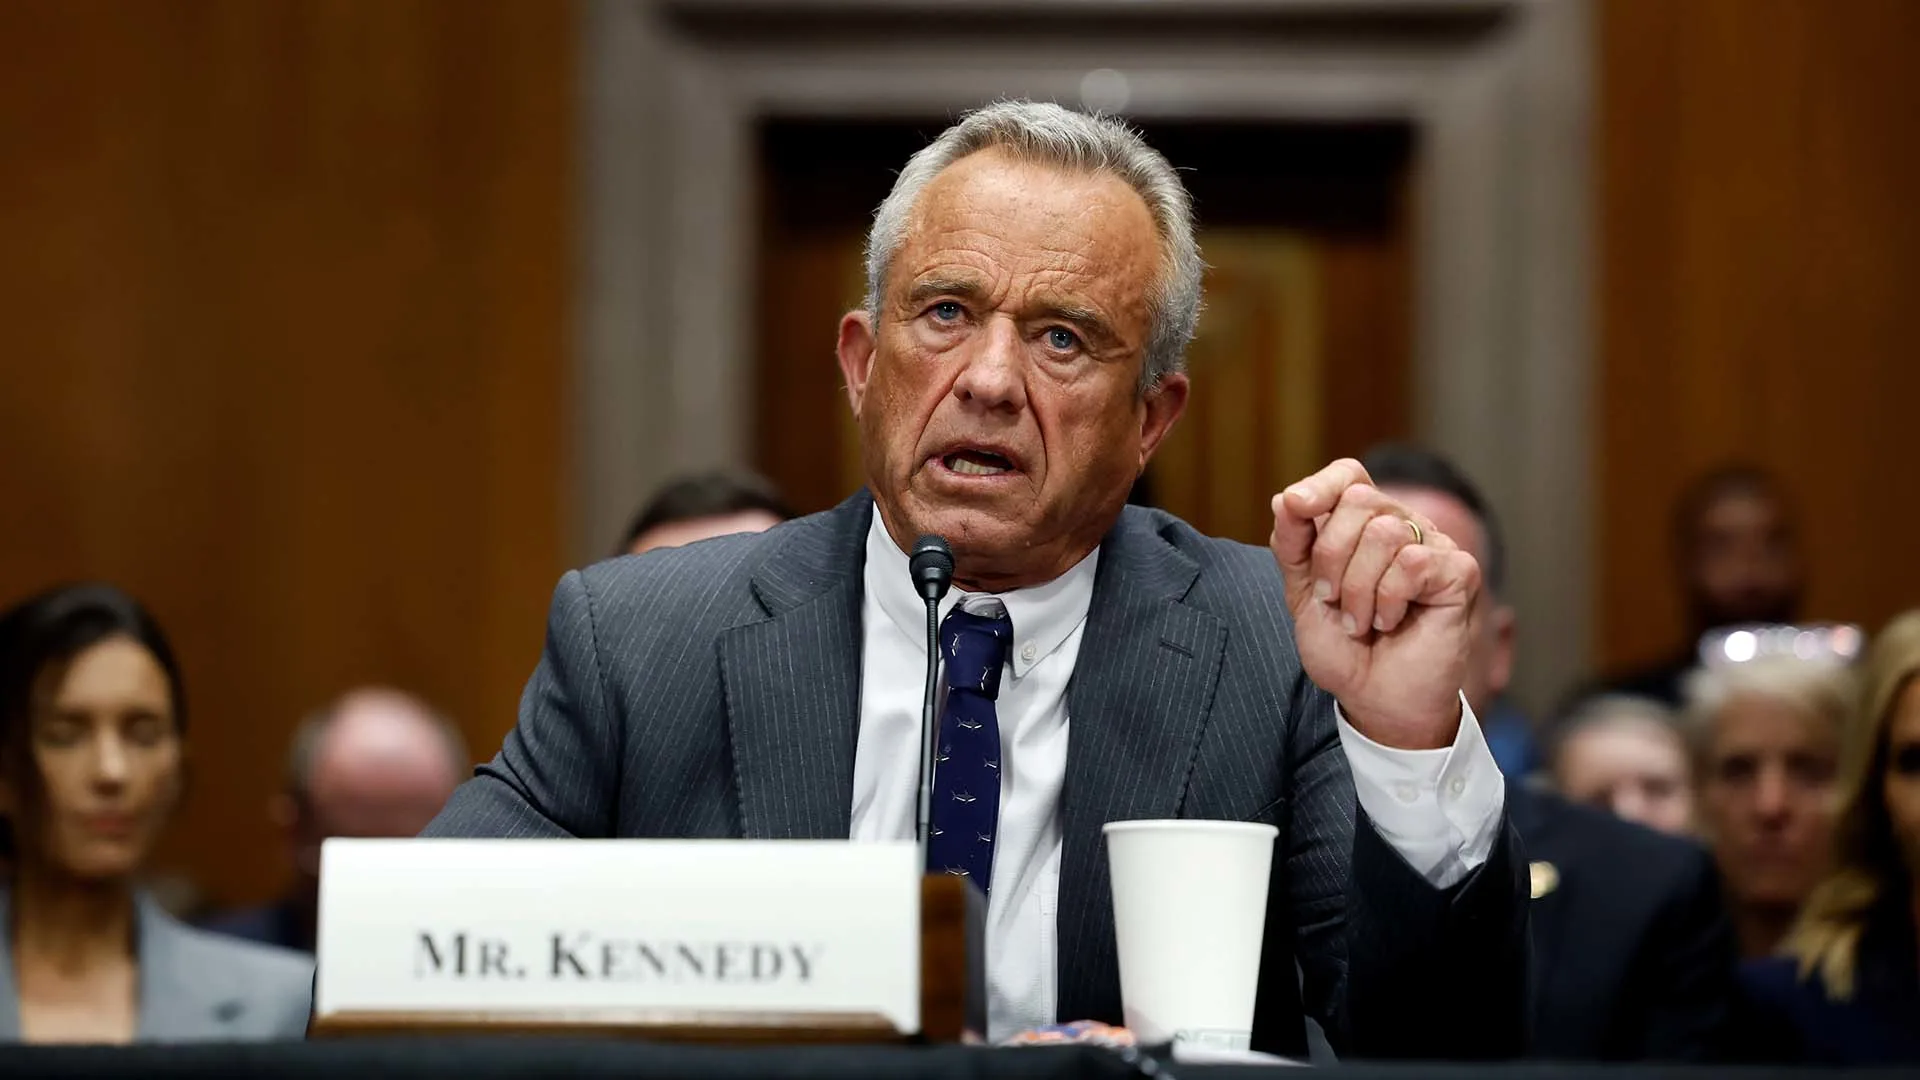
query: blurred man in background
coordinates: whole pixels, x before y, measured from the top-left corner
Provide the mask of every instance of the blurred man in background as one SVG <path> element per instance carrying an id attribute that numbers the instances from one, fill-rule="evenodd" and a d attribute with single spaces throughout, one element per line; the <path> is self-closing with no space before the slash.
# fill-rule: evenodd
<path id="1" fill-rule="evenodd" d="M 1784 493 L 1771 475 L 1753 466 L 1737 465 L 1714 470 L 1696 481 L 1678 501 L 1674 521 L 1674 544 L 1689 622 L 1687 639 L 1677 654 L 1653 666 L 1606 680 L 1600 692 L 1650 697 L 1676 709 L 1682 702 L 1684 676 L 1699 664 L 1698 648 L 1701 637 L 1717 629 L 1745 624 L 1794 622 L 1799 615 L 1805 574 L 1794 516 Z"/>
<path id="2" fill-rule="evenodd" d="M 1732 998 L 1734 958 L 1730 931 L 1721 908 L 1711 861 L 1697 846 L 1530 789 L 1516 779 L 1507 785 L 1508 812 L 1531 862 L 1534 1020 L 1529 1053 L 1536 1058 L 1563 1060 L 1698 1060 L 1720 1055 Z M 1483 714 L 1507 687 L 1513 668 L 1516 617 L 1503 598 L 1507 570 L 1504 544 L 1495 512 L 1468 478 L 1439 455 L 1413 447 L 1383 446 L 1370 451 L 1362 461 L 1378 489 L 1430 520 L 1480 562 L 1485 572 L 1463 689 L 1474 712 Z"/>
<path id="3" fill-rule="evenodd" d="M 1678 836 L 1692 834 L 1694 803 L 1691 760 L 1674 711 L 1651 699 L 1615 695 L 1595 699 L 1564 720 L 1558 729 L 1551 763 L 1554 786 L 1570 800 L 1604 809 L 1622 818 Z"/>
<path id="4" fill-rule="evenodd" d="M 457 729 L 420 700 L 394 689 L 368 688 L 349 692 L 332 705 L 302 721 L 292 742 L 285 791 L 274 799 L 271 814 L 285 832 L 295 881 L 287 896 L 276 904 L 219 915 L 206 923 L 207 928 L 242 938 L 309 952 L 314 950 L 321 842 L 331 837 L 379 838 L 416 836 L 440 809 L 456 786 L 472 773 L 472 761 Z"/>
<path id="5" fill-rule="evenodd" d="M 768 481 L 754 474 L 737 471 L 720 471 L 688 476 L 670 482 L 657 491 L 630 523 L 616 554 L 639 554 L 656 548 L 674 547 L 721 535 L 763 531 L 795 516 Z"/>

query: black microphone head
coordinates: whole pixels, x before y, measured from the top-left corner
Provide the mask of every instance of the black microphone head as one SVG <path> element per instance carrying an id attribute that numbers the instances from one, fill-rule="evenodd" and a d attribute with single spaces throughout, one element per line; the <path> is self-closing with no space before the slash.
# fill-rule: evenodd
<path id="1" fill-rule="evenodd" d="M 948 543 L 939 535 L 927 534 L 920 537 L 915 543 L 909 559 L 910 572 L 917 593 L 925 600 L 937 601 L 944 597 L 949 588 L 954 570 L 954 561 Z"/>

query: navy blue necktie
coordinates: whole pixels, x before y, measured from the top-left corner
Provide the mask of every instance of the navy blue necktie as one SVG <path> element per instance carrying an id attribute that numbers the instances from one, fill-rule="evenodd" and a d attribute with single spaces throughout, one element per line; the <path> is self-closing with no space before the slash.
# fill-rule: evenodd
<path id="1" fill-rule="evenodd" d="M 936 738 L 936 762 L 930 816 L 928 870 L 970 876 L 984 894 L 989 893 L 1000 796 L 1000 736 L 995 703 L 1012 639 L 1011 621 L 1004 615 L 986 616 L 954 608 L 941 625 L 940 640 L 948 691 Z"/>

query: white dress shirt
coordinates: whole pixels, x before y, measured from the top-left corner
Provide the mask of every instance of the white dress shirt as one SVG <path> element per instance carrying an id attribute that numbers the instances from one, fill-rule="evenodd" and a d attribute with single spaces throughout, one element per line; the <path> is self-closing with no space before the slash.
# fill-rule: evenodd
<path id="1" fill-rule="evenodd" d="M 988 1037 L 995 1041 L 1055 1021 L 1057 966 L 1055 927 L 1062 851 L 1060 796 L 1066 772 L 1069 725 L 1065 696 L 1082 640 L 1100 554 L 1098 550 L 1047 585 L 995 595 L 951 591 L 939 607 L 942 620 L 956 605 L 982 613 L 1006 612 L 1013 627 L 1013 646 L 996 703 L 1001 740 L 1001 793 L 987 925 Z M 926 647 L 926 606 L 912 589 L 907 556 L 892 540 L 875 512 L 867 543 L 864 580 L 861 696 L 850 833 L 854 840 L 897 840 L 915 837 Z M 1439 887 L 1450 886 L 1486 860 L 1493 847 L 1505 789 L 1475 717 L 1463 701 L 1463 720 L 1452 748 L 1419 751 L 1397 750 L 1372 742 L 1337 716 L 1340 739 L 1352 769 L 1358 800 L 1380 834 L 1421 874 Z"/>

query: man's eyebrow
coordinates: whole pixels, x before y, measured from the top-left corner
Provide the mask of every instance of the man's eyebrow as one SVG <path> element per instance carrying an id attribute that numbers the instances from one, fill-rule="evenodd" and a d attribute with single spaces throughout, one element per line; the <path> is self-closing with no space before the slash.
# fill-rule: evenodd
<path id="1" fill-rule="evenodd" d="M 1042 303 L 1036 307 L 1036 319 L 1055 319 L 1066 322 L 1081 330 L 1085 336 L 1099 343 L 1111 343 L 1117 341 L 1117 336 L 1107 319 L 1092 308 L 1067 302 Z"/>
<path id="2" fill-rule="evenodd" d="M 936 277 L 922 280 L 914 284 L 907 295 L 906 302 L 909 306 L 916 306 L 936 296 L 952 296 L 976 300 L 985 294 L 985 288 L 977 281 L 969 278 L 951 277 Z"/>

